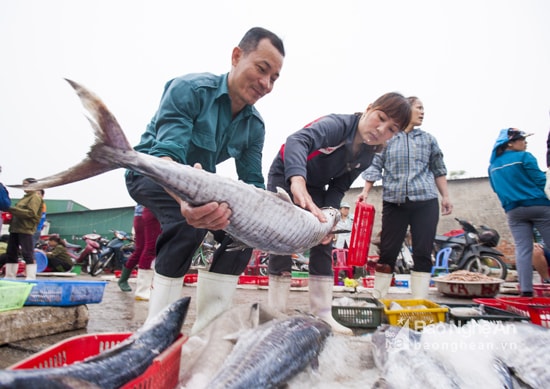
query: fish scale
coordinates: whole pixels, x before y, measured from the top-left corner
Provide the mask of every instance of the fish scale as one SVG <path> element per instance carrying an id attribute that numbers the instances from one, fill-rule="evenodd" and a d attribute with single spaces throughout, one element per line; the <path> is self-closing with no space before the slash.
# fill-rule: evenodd
<path id="1" fill-rule="evenodd" d="M 212 380 L 207 386 L 209 389 L 276 388 L 283 384 L 310 364 L 315 361 L 321 351 L 326 339 L 331 333 L 330 327 L 324 322 L 316 318 L 303 316 L 295 316 L 290 318 L 268 322 L 255 329 L 241 336 L 230 355 Z"/>
<path id="2" fill-rule="evenodd" d="M 192 205 L 201 205 L 211 202 L 227 203 L 232 212 L 229 226 L 224 229 L 236 242 L 241 242 L 246 246 L 274 254 L 287 255 L 304 251 L 319 244 L 333 229 L 339 220 L 340 215 L 338 210 L 331 208 L 322 209 L 327 221 L 322 223 L 311 213 L 294 205 L 285 191 L 274 193 L 257 188 L 252 185 L 188 166 L 135 151 L 130 145 L 114 116 L 97 96 L 74 81 L 67 80 L 75 90 L 89 114 L 88 120 L 95 132 L 96 140 L 87 157 L 77 165 L 63 172 L 39 180 L 32 184 L 9 186 L 27 189 L 43 189 L 78 181 L 119 168 L 125 168 L 146 176 L 181 197 Z"/>

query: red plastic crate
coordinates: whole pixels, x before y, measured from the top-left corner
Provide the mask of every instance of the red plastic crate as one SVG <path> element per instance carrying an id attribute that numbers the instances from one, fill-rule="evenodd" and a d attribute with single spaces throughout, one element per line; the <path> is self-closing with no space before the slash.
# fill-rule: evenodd
<path id="1" fill-rule="evenodd" d="M 368 288 L 374 288 L 375 276 L 367 276 L 362 278 L 363 287 Z"/>
<path id="2" fill-rule="evenodd" d="M 373 205 L 362 202 L 357 202 L 356 205 L 350 241 L 347 264 L 349 266 L 364 266 L 368 255 L 374 222 L 375 210 Z"/>
<path id="3" fill-rule="evenodd" d="M 73 337 L 60 342 L 7 368 L 12 370 L 21 369 L 47 368 L 60 367 L 82 361 L 87 358 L 97 355 L 103 351 L 110 349 L 129 337 L 133 333 L 100 333 Z M 163 388 L 170 389 L 178 386 L 180 364 L 181 358 L 181 348 L 188 338 L 181 333 L 177 340 L 168 348 L 153 360 L 152 364 L 143 374 L 124 385 L 122 389 L 150 389 Z"/>
<path id="4" fill-rule="evenodd" d="M 135 269 L 133 269 L 129 278 L 136 278 L 137 276 L 138 271 Z M 115 270 L 114 272 L 115 278 L 120 278 L 121 274 L 121 270 Z"/>
<path id="5" fill-rule="evenodd" d="M 242 275 L 240 275 L 238 280 L 238 284 L 243 285 L 257 285 L 258 283 L 258 276 Z"/>
<path id="6" fill-rule="evenodd" d="M 534 297 L 550 297 L 550 284 L 534 284 L 533 287 L 534 293 Z"/>
<path id="7" fill-rule="evenodd" d="M 477 304 L 488 306 L 494 308 L 505 310 L 507 310 L 507 305 L 501 301 L 500 301 L 495 298 L 474 298 L 472 301 Z"/>
<path id="8" fill-rule="evenodd" d="M 185 274 L 184 277 L 184 284 L 189 284 L 196 283 L 198 280 L 198 274 L 196 273 L 192 274 Z"/>
<path id="9" fill-rule="evenodd" d="M 530 317 L 532 323 L 543 327 L 550 328 L 550 298 L 540 297 L 498 297 L 496 298 L 506 305 L 506 310 L 513 312 L 526 317 Z"/>

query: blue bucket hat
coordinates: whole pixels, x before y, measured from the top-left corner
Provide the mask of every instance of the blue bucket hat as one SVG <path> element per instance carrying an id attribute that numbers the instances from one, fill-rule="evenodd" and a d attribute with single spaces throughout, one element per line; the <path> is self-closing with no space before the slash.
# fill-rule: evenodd
<path id="1" fill-rule="evenodd" d="M 533 135 L 533 133 L 527 133 L 518 129 L 514 128 L 501 129 L 492 150 L 490 161 L 492 163 L 496 157 L 496 153 L 499 148 L 504 145 L 508 142 L 518 140 Z"/>

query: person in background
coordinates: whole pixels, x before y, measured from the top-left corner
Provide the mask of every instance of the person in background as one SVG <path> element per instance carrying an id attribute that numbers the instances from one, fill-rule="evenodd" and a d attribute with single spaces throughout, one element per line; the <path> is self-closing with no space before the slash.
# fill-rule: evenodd
<path id="1" fill-rule="evenodd" d="M 14 206 L 7 209 L 13 216 L 12 220 L 10 224 L 8 246 L 7 248 L 6 279 L 15 279 L 18 271 L 18 257 L 19 249 L 21 249 L 21 254 L 26 264 L 26 279 L 31 280 L 36 279 L 37 267 L 34 256 L 34 248 L 32 244 L 32 237 L 35 232 L 41 217 L 43 206 L 43 201 L 37 191 L 25 190 L 25 196 Z M 23 180 L 23 184 L 27 184 L 36 182 L 35 178 L 27 178 Z"/>
<path id="2" fill-rule="evenodd" d="M 342 202 L 340 205 L 340 211 L 341 217 L 339 222 L 337 223 L 336 230 L 347 230 L 351 232 L 336 233 L 336 241 L 334 245 L 335 248 L 349 248 L 352 226 L 353 228 L 353 218 L 349 215 L 350 211 L 350 205 L 346 202 Z"/>
<path id="3" fill-rule="evenodd" d="M 135 208 L 134 218 L 133 222 L 135 249 L 123 267 L 118 284 L 121 290 L 127 292 L 132 290 L 128 283 L 129 278 L 133 269 L 138 265 L 137 283 L 135 295 L 135 299 L 148 301 L 150 297 L 150 290 L 153 277 L 153 272 L 151 266 L 156 254 L 156 242 L 161 231 L 159 222 L 151 211 L 138 203 Z"/>
<path id="4" fill-rule="evenodd" d="M 54 235 L 49 237 L 48 242 L 48 250 L 46 254 L 48 262 L 48 267 L 54 271 L 59 272 L 67 272 L 71 270 L 73 266 L 72 258 L 68 253 L 66 248 L 65 243 L 60 237 Z"/>
<path id="5" fill-rule="evenodd" d="M 332 114 L 320 118 L 289 136 L 272 163 L 268 177 L 268 190 L 276 192 L 279 187 L 287 191 L 296 205 L 312 212 L 322 222 L 326 222 L 320 207 L 339 207 L 344 194 L 363 170 L 369 166 L 375 154 L 380 151 L 388 140 L 406 126 L 410 118 L 410 104 L 400 93 L 387 93 L 369 105 L 364 112 L 352 114 Z M 335 332 L 351 335 L 352 331 L 338 323 L 332 316 L 332 296 L 334 283 L 332 253 L 332 233 L 327 240 L 310 249 L 309 274 L 309 296 L 311 312 L 329 324 Z M 274 310 L 285 312 L 290 288 L 292 260 L 290 256 L 270 255 L 268 266 L 269 280 L 268 303 Z"/>
<path id="6" fill-rule="evenodd" d="M 11 200 L 9 196 L 9 193 L 6 187 L 0 182 L 0 231 L 1 233 L 3 223 L 2 212 L 3 211 L 7 211 L 11 205 Z M 2 168 L 0 165 L 0 173 L 2 172 Z"/>
<path id="7" fill-rule="evenodd" d="M 390 286 L 397 257 L 401 249 L 409 226 L 412 240 L 412 253 L 414 264 L 411 274 L 411 290 L 413 299 L 423 299 L 427 298 L 431 276 L 433 242 L 439 218 L 439 210 L 438 191 L 441 196 L 441 215 L 449 215 L 452 211 L 452 205 L 449 196 L 446 177 L 447 172 L 442 152 L 434 136 L 420 129 L 424 116 L 424 106 L 418 97 L 408 97 L 412 110 L 410 122 L 403 131 L 389 141 L 387 147 L 375 157 L 371 166 L 361 174 L 366 183 L 357 201 L 366 201 L 374 182 L 382 179 L 383 197 L 382 224 L 380 242 L 380 253 L 375 272 L 375 297 L 381 298 L 385 296 Z"/>
<path id="8" fill-rule="evenodd" d="M 533 229 L 534 240 L 535 242 L 533 248 L 533 257 L 532 261 L 534 269 L 540 274 L 541 282 L 546 284 L 550 284 L 550 275 L 549 271 L 550 261 L 550 251 L 545 244 L 540 234 L 536 228 Z"/>
<path id="9" fill-rule="evenodd" d="M 2 234 L 0 237 L 0 255 L 2 255 L 6 253 L 7 249 L 7 244 L 9 237 L 9 235 L 7 234 Z"/>
<path id="10" fill-rule="evenodd" d="M 526 151 L 528 134 L 516 128 L 508 128 L 500 131 L 492 150 L 488 172 L 491 186 L 497 195 L 506 214 L 508 223 L 515 243 L 516 266 L 520 285 L 521 296 L 533 296 L 533 226 L 537 229 L 545 243 L 550 241 L 550 201 L 546 196 L 544 190 L 546 183 L 545 173 L 538 166 L 536 158 L 530 153 Z"/>
<path id="11" fill-rule="evenodd" d="M 191 74 L 174 79 L 167 83 L 157 111 L 135 149 L 140 152 L 214 172 L 219 164 L 233 157 L 239 180 L 263 189 L 264 183 L 261 164 L 266 125 L 253 104 L 272 91 L 281 71 L 285 52 L 282 40 L 273 33 L 261 27 L 255 27 L 247 31 L 231 55 L 231 68 L 228 74 L 214 75 L 209 73 Z M 214 256 L 210 269 L 199 273 L 196 297 L 197 317 L 191 332 L 196 333 L 230 306 L 240 275 L 248 264 L 253 249 L 231 251 L 226 249 L 233 241 L 223 230 L 229 223 L 231 212 L 226 203 L 211 202 L 197 207 L 192 207 L 151 180 L 137 173 L 128 171 L 126 175 L 126 186 L 132 198 L 153 212 L 160 224 L 162 231 L 157 241 L 155 267 L 147 320 L 152 320 L 165 306 L 182 297 L 183 277 L 191 265 L 192 257 L 208 231 L 213 231 L 217 241 L 221 243 Z"/>
<path id="12" fill-rule="evenodd" d="M 549 200 L 550 198 L 550 131 L 549 131 L 547 139 L 547 146 L 546 161 L 547 165 L 546 178 L 546 182 L 544 190 L 546 195 Z"/>
<path id="13" fill-rule="evenodd" d="M 47 207 L 45 202 L 43 202 L 43 207 L 41 217 L 35 233 L 33 235 L 33 247 L 37 247 L 36 246 L 40 238 L 42 230 L 44 226 L 46 219 L 47 211 Z M 40 190 L 35 191 L 40 195 L 43 200 L 45 193 L 46 192 L 42 189 L 38 189 Z"/>

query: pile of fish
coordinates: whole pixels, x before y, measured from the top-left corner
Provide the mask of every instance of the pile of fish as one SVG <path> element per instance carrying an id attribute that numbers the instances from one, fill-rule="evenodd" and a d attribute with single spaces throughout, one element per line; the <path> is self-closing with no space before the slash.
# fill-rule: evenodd
<path id="1" fill-rule="evenodd" d="M 182 348 L 182 368 L 180 382 L 184 387 L 196 389 L 205 388 L 221 389 L 250 388 L 278 388 L 309 366 L 316 367 L 318 357 L 331 331 L 330 326 L 324 322 L 311 316 L 301 315 L 288 317 L 284 316 L 277 318 L 268 311 L 263 311 L 257 303 L 249 307 L 244 306 L 228 311 L 198 334 L 190 338 Z"/>
<path id="2" fill-rule="evenodd" d="M 98 97 L 74 81 L 67 80 L 77 93 L 90 115 L 89 120 L 95 132 L 96 140 L 87 157 L 77 165 L 63 172 L 39 180 L 33 184 L 9 186 L 33 190 L 59 186 L 89 178 L 119 168 L 126 168 L 148 177 L 192 205 L 201 205 L 211 202 L 227 203 L 232 212 L 229 225 L 225 230 L 239 244 L 275 254 L 288 255 L 306 250 L 319 244 L 333 229 L 339 220 L 340 215 L 338 210 L 331 208 L 322 209 L 328 222 L 322 223 L 311 213 L 294 205 L 286 192 L 279 188 L 279 193 L 272 193 L 242 182 L 167 160 L 137 152 L 131 147 L 116 119 Z"/>
<path id="3" fill-rule="evenodd" d="M 381 388 L 389 389 L 414 388 L 445 388 L 476 389 L 482 384 L 484 389 L 545 388 L 550 382 L 550 330 L 529 323 L 477 320 L 459 327 L 453 324 L 441 323 L 425 327 L 421 333 L 405 327 L 382 325 L 373 333 L 354 337 L 335 335 L 326 337 L 321 348 L 314 328 L 310 328 L 311 334 L 304 336 L 304 342 L 296 342 L 292 337 L 292 317 L 273 317 L 267 309 L 255 304 L 251 307 L 243 306 L 227 311 L 202 332 L 192 337 L 183 345 L 180 383 L 183 388 L 237 387 L 271 388 L 275 377 L 289 389 L 313 388 L 324 389 L 343 387 L 348 389 Z M 300 365 L 305 359 L 313 368 L 305 367 L 293 375 L 282 377 L 288 371 L 285 367 L 290 361 Z M 285 339 L 295 343 L 295 348 L 290 351 L 281 351 L 291 346 Z M 276 342 L 286 343 L 282 349 Z M 318 356 L 303 358 L 318 352 Z M 296 320 L 304 320 L 300 314 Z M 269 347 L 271 341 L 277 346 Z"/>
<path id="4" fill-rule="evenodd" d="M 116 346 L 84 361 L 71 364 L 63 367 L 36 369 L 6 370 L 0 370 L 0 388 L 27 389 L 97 388 L 106 389 L 120 387 L 144 373 L 156 357 L 171 345 L 178 338 L 188 310 L 190 298 L 186 297 L 173 303 L 148 322 L 127 339 Z"/>
<path id="5" fill-rule="evenodd" d="M 384 326 L 378 329 L 372 336 L 375 363 L 381 372 L 381 378 L 374 384 L 375 388 L 455 388 L 459 389 L 477 388 L 482 384 L 485 389 L 518 388 L 543 388 L 550 384 L 550 330 L 525 322 L 493 322 L 481 320 L 477 321 L 471 320 L 461 327 L 446 323 L 439 323 L 425 328 L 422 333 L 411 330 L 407 327 Z"/>

